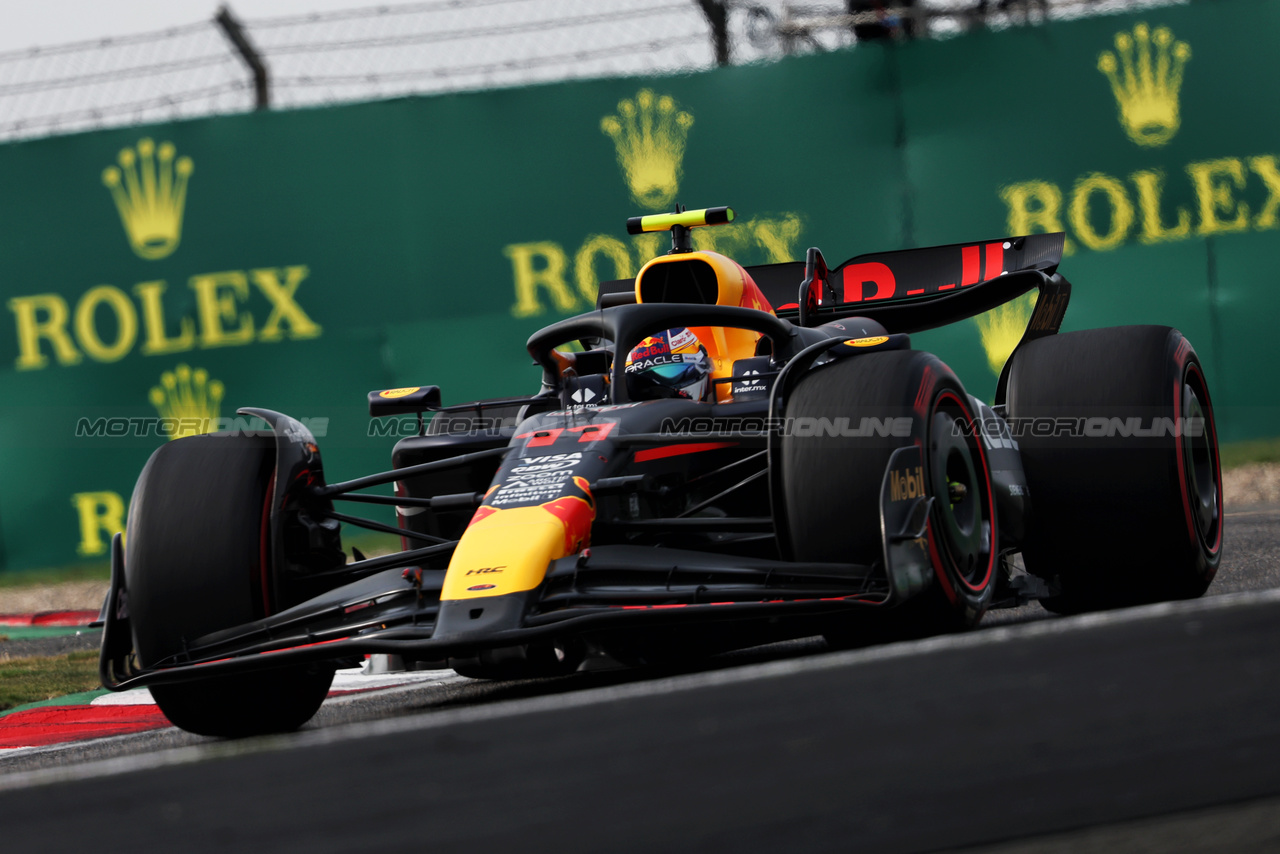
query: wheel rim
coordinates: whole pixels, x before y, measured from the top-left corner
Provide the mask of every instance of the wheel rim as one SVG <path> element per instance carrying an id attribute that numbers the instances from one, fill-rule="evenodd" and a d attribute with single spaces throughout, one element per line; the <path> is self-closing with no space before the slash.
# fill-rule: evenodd
<path id="1" fill-rule="evenodd" d="M 934 507 L 935 529 L 941 552 L 960 582 L 971 590 L 980 590 L 989 582 L 991 571 L 991 555 L 990 494 L 984 473 L 985 465 L 975 444 L 977 440 L 969 426 L 969 416 L 954 397 L 948 394 L 940 398 L 932 419 L 929 449 L 929 467 Z"/>
<path id="2" fill-rule="evenodd" d="M 1205 548 L 1211 552 L 1216 549 L 1221 513 L 1219 501 L 1220 488 L 1219 465 L 1212 416 L 1203 404 L 1195 382 L 1199 377 L 1198 372 L 1190 372 L 1182 388 L 1183 438 L 1183 466 L 1186 473 L 1187 497 L 1196 534 Z M 1186 429 L 1192 425 L 1203 425 L 1200 430 Z"/>

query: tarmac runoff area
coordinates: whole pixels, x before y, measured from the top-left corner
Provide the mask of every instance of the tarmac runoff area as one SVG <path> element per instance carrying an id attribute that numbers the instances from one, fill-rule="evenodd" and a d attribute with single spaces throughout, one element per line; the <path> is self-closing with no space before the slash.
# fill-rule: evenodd
<path id="1" fill-rule="evenodd" d="M 803 674 L 888 662 L 1091 631 L 1109 627 L 1134 626 L 1175 617 L 1188 618 L 1206 614 L 1262 608 L 1280 610 L 1280 588 L 1055 619 L 849 651 L 765 663 L 593 689 L 436 712 L 432 714 L 308 729 L 290 735 L 235 741 L 205 739 L 187 747 L 79 765 L 0 776 L 0 792 L 34 784 L 101 777 L 237 755 L 299 749 L 539 713 L 563 711 L 671 693 L 770 680 Z M 358 668 L 338 672 L 326 704 L 340 698 L 401 688 L 400 693 L 445 685 L 474 682 L 449 670 L 366 675 Z M 157 722 L 131 731 L 169 727 L 145 687 L 118 693 L 101 692 L 82 706 L 103 711 L 102 721 L 126 717 Z M 0 755 L 0 759 L 41 749 L 36 746 L 4 744 L 22 738 L 3 738 L 0 747 L 14 752 Z M 0 733 L 16 724 L 0 716 Z M 57 746 L 64 739 L 48 739 L 45 746 Z"/>
<path id="2" fill-rule="evenodd" d="M 168 727 L 59 745 L 24 745 L 0 757 L 0 822 L 10 842 L 63 839 L 114 824 L 146 824 L 149 842 L 182 839 L 190 850 L 216 850 L 201 839 L 248 845 L 266 833 L 279 851 L 366 850 L 373 844 L 426 844 L 447 850 L 503 845 L 576 850 L 722 847 L 907 851 L 997 845 L 999 851 L 1126 850 L 1136 838 L 1149 850 L 1180 851 L 1257 849 L 1280 837 L 1280 689 L 1274 653 L 1280 631 L 1280 510 L 1259 506 L 1230 512 L 1223 569 L 1206 599 L 1071 618 L 1044 619 L 1038 605 L 997 614 L 975 633 L 827 654 L 818 640 L 731 655 L 699 672 L 657 677 L 635 673 L 521 683 L 481 683 L 444 672 L 413 674 L 421 680 L 330 698 L 313 723 L 297 734 L 238 742 L 199 739 Z M 371 836 L 326 820 L 326 811 L 383 816 Z M 575 824 L 538 845 L 540 817 L 568 809 Z M 522 804 L 514 812 L 491 809 L 502 802 Z M 183 817 L 172 829 L 156 815 Z M 269 816 L 254 804 L 271 801 Z"/>

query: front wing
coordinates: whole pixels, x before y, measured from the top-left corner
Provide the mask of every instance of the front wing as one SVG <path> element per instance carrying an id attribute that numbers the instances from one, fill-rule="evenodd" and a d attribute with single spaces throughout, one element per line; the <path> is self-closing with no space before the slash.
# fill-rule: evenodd
<path id="1" fill-rule="evenodd" d="M 414 660 L 440 661 L 471 656 L 480 651 L 586 634 L 597 630 L 778 617 L 816 616 L 853 609 L 896 604 L 921 592 L 932 580 L 924 530 L 931 500 L 902 487 L 919 468 L 920 450 L 913 445 L 894 452 L 881 485 L 881 521 L 885 560 L 874 564 L 804 563 L 721 555 L 699 551 L 624 545 L 598 546 L 551 562 L 544 583 L 534 590 L 476 600 L 440 600 L 444 572 L 398 567 L 370 575 L 267 618 L 193 639 L 182 653 L 145 670 L 134 667 L 120 535 L 113 542 L 111 588 L 104 611 L 104 632 L 100 668 L 103 685 L 115 691 L 148 684 L 190 680 L 306 662 L 340 660 L 383 652 Z M 437 630 L 442 607 L 466 610 L 448 621 L 447 634 Z"/>

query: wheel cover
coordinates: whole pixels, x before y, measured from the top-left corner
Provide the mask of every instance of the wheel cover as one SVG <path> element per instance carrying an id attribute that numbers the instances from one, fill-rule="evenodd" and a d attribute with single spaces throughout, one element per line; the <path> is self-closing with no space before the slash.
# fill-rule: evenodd
<path id="1" fill-rule="evenodd" d="M 971 591 L 980 591 L 989 584 L 992 574 L 993 530 L 991 520 L 993 498 L 978 437 L 974 435 L 976 427 L 959 398 L 950 393 L 945 393 L 937 399 L 931 422 L 927 457 L 931 494 L 935 497 L 933 526 L 938 554 L 961 585 Z"/>
<path id="2" fill-rule="evenodd" d="M 1182 416 L 1182 464 L 1186 478 L 1186 496 L 1196 536 L 1205 550 L 1212 552 L 1216 551 L 1220 540 L 1221 510 L 1219 497 L 1221 489 L 1220 472 L 1215 433 L 1211 412 L 1204 406 L 1196 386 L 1201 377 L 1198 371 L 1190 370 L 1183 384 L 1181 404 Z M 1197 425 L 1201 426 L 1199 430 L 1190 429 Z"/>
<path id="3" fill-rule="evenodd" d="M 933 491 L 940 509 L 941 529 L 951 555 L 962 568 L 962 574 L 969 576 L 981 550 L 981 514 L 979 491 L 980 487 L 969 450 L 963 439 L 955 435 L 956 420 L 947 412 L 935 412 L 933 419 L 933 437 L 931 441 Z"/>

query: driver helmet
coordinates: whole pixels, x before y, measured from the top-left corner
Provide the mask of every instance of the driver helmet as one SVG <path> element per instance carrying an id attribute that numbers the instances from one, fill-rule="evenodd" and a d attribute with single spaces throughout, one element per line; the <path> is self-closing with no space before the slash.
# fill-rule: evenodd
<path id="1" fill-rule="evenodd" d="M 681 398 L 701 401 L 708 398 L 712 388 L 711 378 L 712 362 L 698 338 L 687 327 L 669 329 L 645 338 L 628 354 L 625 364 L 625 376 L 629 398 L 637 401 L 666 398 Z"/>

